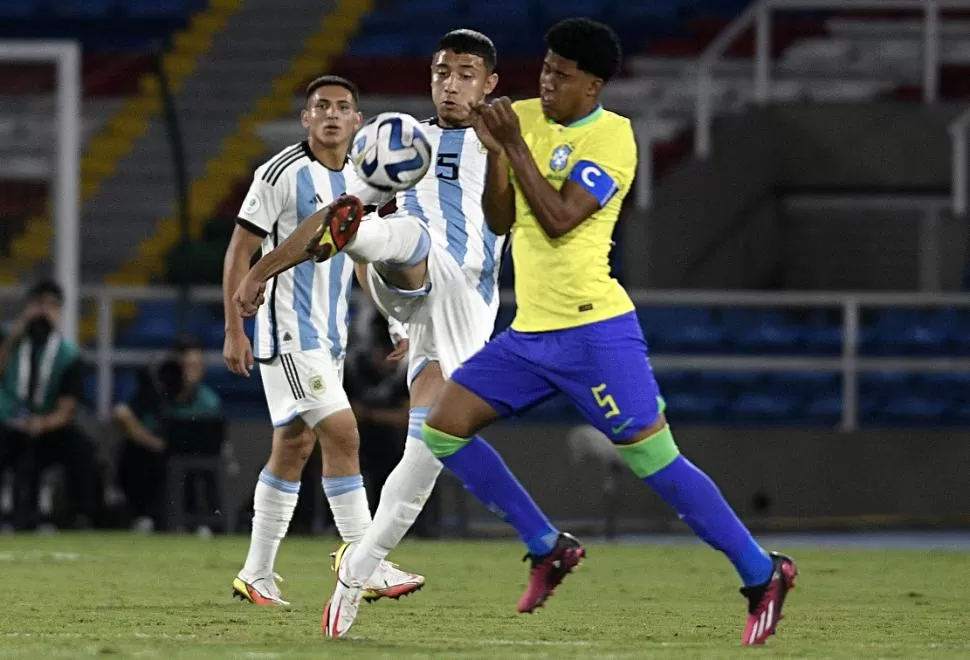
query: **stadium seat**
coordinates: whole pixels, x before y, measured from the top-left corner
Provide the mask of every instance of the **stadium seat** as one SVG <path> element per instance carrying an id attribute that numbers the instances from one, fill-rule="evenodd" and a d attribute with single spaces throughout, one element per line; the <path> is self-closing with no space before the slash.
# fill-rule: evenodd
<path id="1" fill-rule="evenodd" d="M 638 317 L 646 335 L 648 343 L 655 353 L 673 352 L 696 353 L 711 353 L 724 349 L 725 330 L 716 323 L 710 309 L 679 307 L 645 307 L 637 310 Z"/>
<path id="2" fill-rule="evenodd" d="M 411 36 L 406 34 L 362 34 L 353 40 L 348 51 L 355 56 L 362 57 L 378 57 L 385 58 L 414 56 L 420 52 Z"/>
<path id="3" fill-rule="evenodd" d="M 122 0 L 125 11 L 129 16 L 143 18 L 175 18 L 184 16 L 189 13 L 189 4 L 188 0 Z"/>
<path id="4" fill-rule="evenodd" d="M 727 329 L 727 338 L 729 343 L 741 352 L 755 354 L 790 354 L 799 352 L 805 333 L 803 329 L 790 322 L 779 313 L 772 310 L 725 310 L 722 315 L 722 319 Z"/>
<path id="5" fill-rule="evenodd" d="M 843 400 L 841 394 L 824 394 L 809 401 L 803 410 L 805 421 L 809 423 L 825 424 L 829 425 L 839 422 L 843 413 Z"/>
<path id="6" fill-rule="evenodd" d="M 601 18 L 604 11 L 604 3 L 597 0 L 558 0 L 554 2 L 539 3 L 539 20 L 542 27 L 549 26 L 565 18 L 578 16 L 582 16 L 597 19 Z"/>
<path id="7" fill-rule="evenodd" d="M 723 397 L 713 394 L 680 392 L 665 397 L 667 405 L 667 417 L 674 423 L 685 422 L 696 423 L 717 422 L 722 421 L 725 402 Z"/>
<path id="8" fill-rule="evenodd" d="M 897 425 L 931 425 L 941 420 L 947 411 L 949 406 L 947 401 L 937 397 L 912 394 L 902 394 L 895 396 L 889 397 L 877 412 L 879 421 Z"/>
<path id="9" fill-rule="evenodd" d="M 728 415 L 735 421 L 751 423 L 790 423 L 798 404 L 798 397 L 777 393 L 756 393 L 741 394 L 731 401 L 728 407 Z"/>
<path id="10" fill-rule="evenodd" d="M 828 395 L 841 396 L 841 375 L 837 373 L 825 372 L 783 372 L 766 376 L 765 383 L 767 391 L 790 393 L 805 398 L 810 398 Z"/>
<path id="11" fill-rule="evenodd" d="M 0 5 L 0 18 L 27 18 L 32 17 L 39 12 L 40 4 L 38 0 L 4 0 Z"/>
<path id="12" fill-rule="evenodd" d="M 942 355 L 949 351 L 950 336 L 956 325 L 956 315 L 951 311 L 929 311 L 905 309 L 882 310 L 871 328 L 873 335 L 864 334 L 868 348 L 873 354 L 884 355 Z"/>
<path id="13" fill-rule="evenodd" d="M 59 0 L 51 4 L 50 11 L 54 16 L 68 18 L 106 18 L 118 9 L 118 0 Z"/>

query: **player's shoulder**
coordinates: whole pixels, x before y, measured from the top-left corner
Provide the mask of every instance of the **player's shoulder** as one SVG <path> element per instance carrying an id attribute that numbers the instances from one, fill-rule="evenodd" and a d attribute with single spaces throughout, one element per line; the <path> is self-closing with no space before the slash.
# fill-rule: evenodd
<path id="1" fill-rule="evenodd" d="M 254 178 L 274 186 L 285 176 L 287 172 L 293 171 L 294 166 L 310 158 L 307 154 L 308 149 L 306 143 L 303 141 L 284 148 L 266 161 L 255 170 Z"/>
<path id="2" fill-rule="evenodd" d="M 535 119 L 542 116 L 541 102 L 539 98 L 532 98 L 512 102 L 513 111 L 519 116 L 521 122 Z"/>
<path id="3" fill-rule="evenodd" d="M 633 133 L 632 122 L 628 117 L 612 111 L 604 109 L 601 119 L 602 125 L 602 130 L 621 135 L 632 137 Z"/>

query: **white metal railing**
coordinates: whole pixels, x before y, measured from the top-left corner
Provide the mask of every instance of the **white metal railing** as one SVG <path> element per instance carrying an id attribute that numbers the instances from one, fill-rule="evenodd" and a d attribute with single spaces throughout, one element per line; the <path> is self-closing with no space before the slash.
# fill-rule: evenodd
<path id="1" fill-rule="evenodd" d="M 952 211 L 957 216 L 962 216 L 967 213 L 968 199 L 968 186 L 970 186 L 970 172 L 968 172 L 968 141 L 970 141 L 970 108 L 969 108 L 951 123 L 949 128 L 952 144 Z"/>
<path id="2" fill-rule="evenodd" d="M 970 309 L 970 294 L 920 294 L 698 291 L 632 291 L 631 296 L 638 306 L 685 306 L 708 307 L 837 308 L 841 310 L 843 342 L 841 355 L 832 357 L 766 356 L 727 356 L 659 355 L 652 357 L 652 363 L 657 370 L 702 371 L 813 371 L 840 372 L 842 376 L 843 413 L 841 428 L 849 431 L 858 427 L 858 373 L 883 371 L 928 372 L 970 371 L 970 358 L 872 358 L 859 356 L 858 349 L 861 309 L 873 308 L 912 307 L 957 307 Z M 97 308 L 98 330 L 95 348 L 84 355 L 97 366 L 97 412 L 104 418 L 110 413 L 115 367 L 150 364 L 158 355 L 157 350 L 118 350 L 114 348 L 114 302 L 172 300 L 177 298 L 177 290 L 165 288 L 81 287 L 81 299 L 95 301 Z M 214 303 L 223 300 L 219 287 L 201 287 L 191 290 L 190 300 L 195 303 Z M 22 289 L 0 288 L 0 301 L 20 298 Z M 222 365 L 221 351 L 207 351 L 206 360 L 209 365 Z M 512 292 L 502 292 L 502 304 L 514 303 Z"/>
<path id="3" fill-rule="evenodd" d="M 756 47 L 753 70 L 756 102 L 763 105 L 770 99 L 771 77 L 771 30 L 772 12 L 777 9 L 796 10 L 898 9 L 903 10 L 923 10 L 924 55 L 923 60 L 923 99 L 928 103 L 937 101 L 939 81 L 939 43 L 940 9 L 970 9 L 970 0 L 761 0 L 753 3 L 713 40 L 698 59 L 697 92 L 695 110 L 695 156 L 706 159 L 711 149 L 713 75 L 713 68 L 729 46 L 750 27 L 754 25 Z"/>

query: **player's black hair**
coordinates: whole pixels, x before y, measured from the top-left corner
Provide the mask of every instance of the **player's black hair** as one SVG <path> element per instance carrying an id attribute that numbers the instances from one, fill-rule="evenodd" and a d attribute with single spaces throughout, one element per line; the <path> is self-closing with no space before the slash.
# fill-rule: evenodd
<path id="1" fill-rule="evenodd" d="M 51 279 L 46 279 L 36 282 L 28 291 L 26 297 L 27 301 L 37 301 L 46 296 L 51 296 L 55 298 L 58 304 L 63 304 L 64 298 L 63 288 L 55 281 Z"/>
<path id="2" fill-rule="evenodd" d="M 609 26 L 587 18 L 569 18 L 559 22 L 548 31 L 545 38 L 546 44 L 551 51 L 564 58 L 575 61 L 580 70 L 607 81 L 618 72 L 621 60 L 621 48 L 619 38 Z"/>
<path id="3" fill-rule="evenodd" d="M 497 51 L 491 39 L 482 33 L 468 29 L 456 29 L 444 35 L 438 42 L 435 48 L 435 53 L 445 50 L 451 50 L 456 54 L 468 54 L 482 57 L 488 73 L 493 72 L 497 64 Z"/>
<path id="4" fill-rule="evenodd" d="M 203 346 L 201 342 L 197 337 L 190 335 L 181 335 L 177 337 L 172 346 L 172 352 L 177 355 L 183 355 L 189 352 L 198 350 L 199 351 L 203 350 Z"/>
<path id="5" fill-rule="evenodd" d="M 359 91 L 357 86 L 349 80 L 340 76 L 334 75 L 323 75 L 311 81 L 306 88 L 305 97 L 305 101 L 309 101 L 312 94 L 318 89 L 325 86 L 338 86 L 350 91 L 354 102 L 355 106 L 359 108 Z"/>

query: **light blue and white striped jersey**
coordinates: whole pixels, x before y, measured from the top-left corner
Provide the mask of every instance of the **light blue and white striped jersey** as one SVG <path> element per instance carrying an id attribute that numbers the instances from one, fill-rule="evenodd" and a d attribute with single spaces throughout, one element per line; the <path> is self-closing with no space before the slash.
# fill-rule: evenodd
<path id="1" fill-rule="evenodd" d="M 328 349 L 335 358 L 342 358 L 346 349 L 353 263 L 345 254 L 341 253 L 321 264 L 308 261 L 280 274 L 267 284 L 266 302 L 257 313 L 254 338 L 254 358 L 268 361 L 278 355 L 321 348 Z M 357 175 L 349 161 L 341 171 L 330 170 L 318 161 L 305 141 L 282 150 L 257 169 L 251 187 L 240 211 L 238 223 L 263 237 L 262 255 L 274 249 L 294 231 L 298 224 L 345 192 L 348 186 L 358 187 Z"/>
<path id="2" fill-rule="evenodd" d="M 487 304 L 498 305 L 497 286 L 500 262 L 505 238 L 496 236 L 486 225 L 481 201 L 484 189 L 487 166 L 487 151 L 472 128 L 456 129 L 441 128 L 434 119 L 422 122 L 422 127 L 432 147 L 432 169 L 412 188 L 397 194 L 396 199 L 397 210 L 394 215 L 405 215 L 420 218 L 428 227 L 431 238 L 439 246 L 446 249 L 462 268 L 472 286 L 476 288 Z"/>

